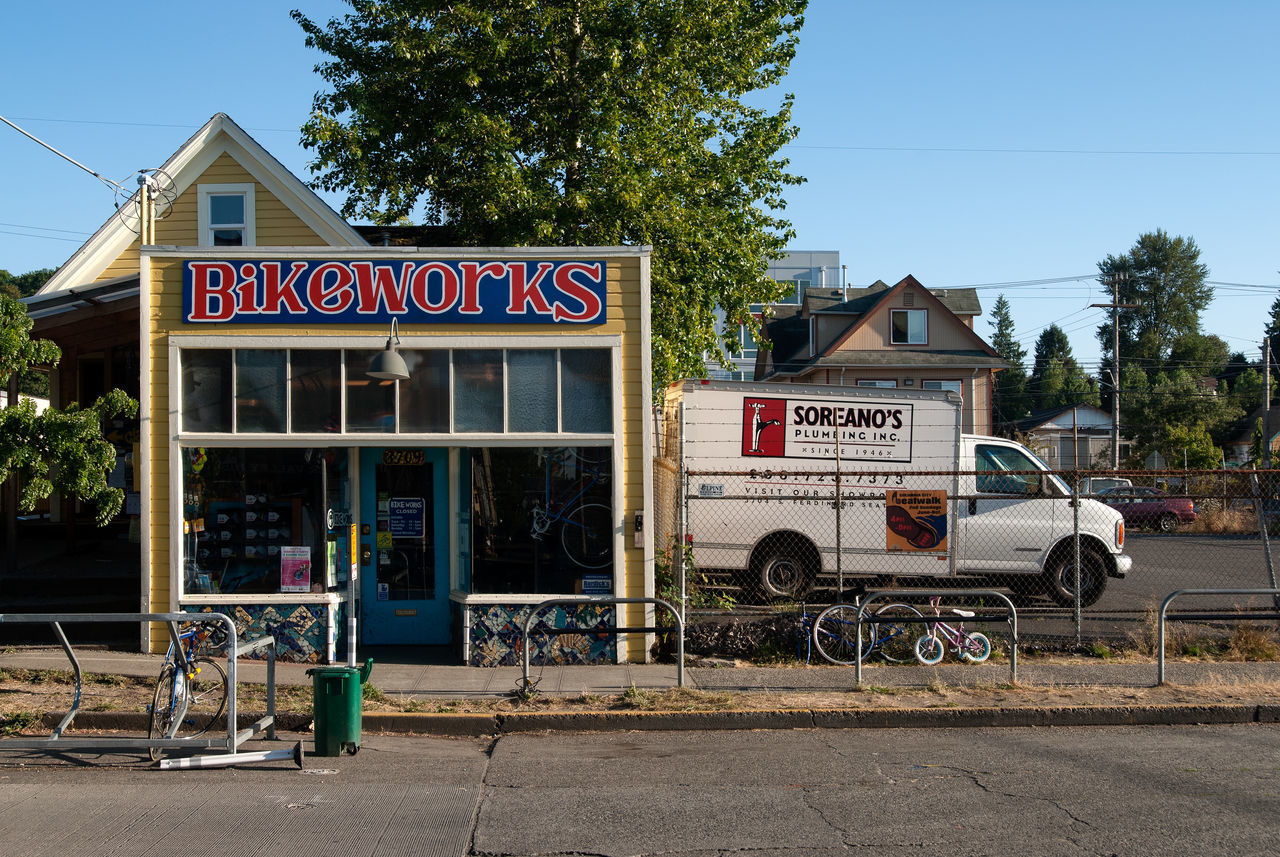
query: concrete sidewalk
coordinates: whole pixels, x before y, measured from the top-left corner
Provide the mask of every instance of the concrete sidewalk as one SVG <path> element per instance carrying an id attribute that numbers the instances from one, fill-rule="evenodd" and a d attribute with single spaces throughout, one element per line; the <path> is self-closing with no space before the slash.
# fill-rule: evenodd
<path id="1" fill-rule="evenodd" d="M 1279 722 L 1280 699 L 1223 700 L 1217 691 L 1233 685 L 1280 685 L 1280 663 L 1170 663 L 1165 674 L 1168 681 L 1188 690 L 1179 704 L 1143 704 L 1138 697 L 1157 683 L 1156 663 L 1119 663 L 1081 657 L 1068 660 L 1024 659 L 1019 665 L 1018 686 L 1011 685 L 1008 660 L 972 665 L 946 663 L 936 666 L 869 664 L 863 670 L 865 688 L 1008 688 L 1004 702 L 988 705 L 905 705 L 899 708 L 861 708 L 853 696 L 848 708 L 785 707 L 683 712 L 623 711 L 512 711 L 476 713 L 363 713 L 365 730 L 450 735 L 486 735 L 529 730 L 676 729 L 762 729 L 942 726 L 1085 725 Z M 436 700 L 447 710 L 449 700 L 509 698 L 521 685 L 520 667 L 483 668 L 414 662 L 410 655 L 374 651 L 370 683 L 387 695 L 425 701 Z M 809 666 L 747 667 L 725 665 L 688 667 L 685 672 L 686 688 L 766 694 L 798 694 L 854 690 L 853 667 Z M 670 664 L 531 666 L 530 678 L 539 693 L 548 696 L 615 695 L 636 689 L 665 689 L 677 686 L 677 668 Z M 83 672 L 148 677 L 159 674 L 162 656 L 87 648 L 75 651 Z M 1133 689 L 1132 702 L 1102 704 L 1085 698 L 1074 704 L 1037 704 L 1017 698 L 1021 687 L 1054 688 L 1091 687 Z M 0 668 L 69 670 L 68 657 L 57 647 L 10 647 L 0 651 Z M 76 718 L 76 727 L 90 729 L 145 728 L 145 714 L 82 711 Z M 307 664 L 278 663 L 277 685 L 311 685 Z M 239 682 L 265 682 L 266 662 L 244 659 L 237 664 Z M 279 718 L 283 728 L 306 728 L 310 716 L 296 713 Z"/>

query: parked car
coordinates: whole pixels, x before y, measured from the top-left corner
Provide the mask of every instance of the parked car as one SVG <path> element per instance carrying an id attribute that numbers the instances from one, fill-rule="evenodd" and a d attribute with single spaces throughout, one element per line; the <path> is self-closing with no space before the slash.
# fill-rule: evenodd
<path id="1" fill-rule="evenodd" d="M 1118 477 L 1084 477 L 1079 480 L 1078 489 L 1079 494 L 1083 496 L 1091 496 L 1107 489 L 1118 487 L 1129 487 L 1133 485 L 1130 479 Z"/>
<path id="2" fill-rule="evenodd" d="M 1138 527 L 1149 526 L 1158 528 L 1163 532 L 1173 532 L 1182 524 L 1194 522 L 1198 515 L 1192 499 L 1184 497 L 1174 497 L 1159 489 L 1147 487 L 1129 485 L 1109 488 L 1098 492 L 1098 499 L 1120 512 L 1127 525 Z"/>

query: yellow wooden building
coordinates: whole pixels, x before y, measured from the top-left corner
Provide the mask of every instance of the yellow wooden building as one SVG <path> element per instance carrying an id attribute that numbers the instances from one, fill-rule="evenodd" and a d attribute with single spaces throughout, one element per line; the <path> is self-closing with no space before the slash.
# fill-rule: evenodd
<path id="1" fill-rule="evenodd" d="M 346 658 L 350 646 L 435 646 L 470 664 L 518 663 L 519 627 L 530 606 L 548 599 L 580 600 L 548 608 L 543 615 L 556 625 L 644 625 L 642 607 L 615 608 L 584 596 L 653 597 L 652 545 L 643 533 L 650 502 L 649 250 L 642 247 L 534 248 L 418 247 L 396 243 L 397 230 L 354 229 L 225 115 L 218 114 L 149 179 L 145 192 L 109 220 L 28 304 L 40 335 L 56 339 L 74 358 L 54 385 L 65 401 L 84 388 L 76 368 L 100 358 L 118 379 L 135 376 L 141 414 L 135 437 L 121 447 L 122 460 L 134 455 L 128 512 L 136 516 L 142 604 L 147 610 L 226 611 L 246 637 L 272 631 L 294 659 L 325 662 Z M 581 634 L 546 638 L 563 660 L 645 660 L 649 641 L 642 635 Z M 155 651 L 168 642 L 160 628 L 141 643 Z"/>

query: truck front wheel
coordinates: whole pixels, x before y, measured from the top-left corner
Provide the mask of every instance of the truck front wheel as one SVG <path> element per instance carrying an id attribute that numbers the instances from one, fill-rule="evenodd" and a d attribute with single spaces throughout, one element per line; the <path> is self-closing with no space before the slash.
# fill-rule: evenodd
<path id="1" fill-rule="evenodd" d="M 767 598 L 776 599 L 799 599 L 806 595 L 813 581 L 812 571 L 802 557 L 792 551 L 775 547 L 766 551 L 756 565 L 761 593 Z"/>
<path id="2" fill-rule="evenodd" d="M 1044 572 L 1050 596 L 1062 607 L 1074 607 L 1076 602 L 1076 571 L 1074 550 L 1061 550 L 1051 559 Z M 1079 581 L 1081 607 L 1093 606 L 1101 597 L 1106 585 L 1106 569 L 1104 559 L 1092 548 L 1081 547 Z"/>

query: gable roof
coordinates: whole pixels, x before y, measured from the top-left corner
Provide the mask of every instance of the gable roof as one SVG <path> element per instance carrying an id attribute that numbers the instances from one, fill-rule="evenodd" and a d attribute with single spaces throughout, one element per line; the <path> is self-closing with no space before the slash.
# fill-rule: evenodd
<path id="1" fill-rule="evenodd" d="M 1097 422 L 1105 422 L 1107 426 L 1106 431 L 1110 432 L 1111 415 L 1095 406 L 1083 403 L 1078 403 L 1034 411 L 1023 418 L 1005 423 L 1008 427 L 1020 433 L 1030 433 L 1055 421 L 1058 417 L 1076 410 L 1078 415 L 1080 410 L 1090 411 L 1099 418 Z M 1093 430 L 1085 426 L 1080 426 L 1078 430 L 1082 433 Z M 1056 430 L 1061 430 L 1060 425 Z"/>
<path id="2" fill-rule="evenodd" d="M 806 294 L 804 307 L 774 308 L 778 315 L 764 327 L 764 337 L 772 343 L 772 349 L 758 352 L 755 379 L 762 380 L 774 375 L 797 375 L 821 366 L 900 368 L 951 367 L 1003 369 L 1010 365 L 939 298 L 909 274 L 891 288 L 879 281 L 851 298 L 841 299 L 840 289 Z M 959 349 L 911 348 L 896 346 L 891 349 L 861 350 L 841 350 L 841 346 L 857 331 L 868 324 L 879 306 L 906 287 L 914 287 L 922 297 L 921 306 L 927 306 L 951 318 L 953 326 L 971 347 Z M 811 314 L 826 317 L 849 315 L 850 324 L 812 357 L 808 353 Z M 951 289 L 949 297 L 967 314 L 981 311 L 972 289 Z"/>
<path id="3" fill-rule="evenodd" d="M 224 113 L 217 113 L 160 167 L 174 182 L 175 191 L 180 195 L 189 189 L 218 157 L 228 154 L 259 183 L 274 195 L 313 231 L 332 246 L 361 246 L 368 242 L 313 191 Z M 35 295 L 45 296 L 82 288 L 96 279 L 137 240 L 137 234 L 124 220 L 114 214 L 55 273 Z"/>

